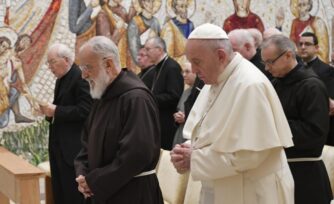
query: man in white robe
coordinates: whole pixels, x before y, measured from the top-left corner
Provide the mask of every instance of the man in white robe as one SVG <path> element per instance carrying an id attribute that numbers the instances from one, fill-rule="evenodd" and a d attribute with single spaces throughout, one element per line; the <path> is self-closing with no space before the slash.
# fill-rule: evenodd
<path id="1" fill-rule="evenodd" d="M 293 146 L 291 132 L 278 97 L 270 82 L 254 65 L 245 59 L 240 54 L 232 52 L 232 47 L 225 32 L 220 27 L 210 24 L 205 24 L 196 28 L 190 35 L 186 47 L 186 56 L 191 63 L 194 71 L 206 84 L 197 99 L 188 117 L 183 133 L 185 138 L 191 139 L 191 145 L 186 143 L 175 146 L 171 153 L 171 160 L 179 173 L 184 173 L 189 171 L 194 180 L 200 180 L 202 184 L 200 203 L 211 204 L 284 204 L 294 203 L 294 183 L 283 148 Z"/>

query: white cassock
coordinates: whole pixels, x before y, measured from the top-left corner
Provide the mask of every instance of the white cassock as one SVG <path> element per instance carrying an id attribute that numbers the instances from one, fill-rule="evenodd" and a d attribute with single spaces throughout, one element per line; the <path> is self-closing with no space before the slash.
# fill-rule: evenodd
<path id="1" fill-rule="evenodd" d="M 202 182 L 201 203 L 207 204 L 294 204 L 294 184 L 283 147 L 289 147 L 293 145 L 291 132 L 276 92 L 265 76 L 252 64 L 237 53 L 218 79 L 218 85 L 208 85 L 204 86 L 189 115 L 183 131 L 184 137 L 192 140 L 193 151 L 191 157 L 191 177 Z"/>

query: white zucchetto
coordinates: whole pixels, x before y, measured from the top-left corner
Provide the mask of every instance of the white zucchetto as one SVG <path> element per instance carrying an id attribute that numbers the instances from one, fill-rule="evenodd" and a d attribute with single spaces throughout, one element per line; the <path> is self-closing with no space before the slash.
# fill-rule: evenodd
<path id="1" fill-rule="evenodd" d="M 205 23 L 195 28 L 190 34 L 188 38 L 189 39 L 228 39 L 228 37 L 225 31 L 220 27 L 216 25 L 208 23 Z"/>

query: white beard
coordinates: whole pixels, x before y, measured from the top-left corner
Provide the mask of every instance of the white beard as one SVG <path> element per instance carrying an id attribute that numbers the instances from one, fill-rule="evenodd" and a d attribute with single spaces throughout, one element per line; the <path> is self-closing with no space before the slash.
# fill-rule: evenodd
<path id="1" fill-rule="evenodd" d="M 103 69 L 101 70 L 100 70 L 96 79 L 94 80 L 93 80 L 95 84 L 94 88 L 93 88 L 91 83 L 89 79 L 90 89 L 90 93 L 92 97 L 92 98 L 96 99 L 100 99 L 108 86 L 110 82 L 110 78 L 104 69 Z"/>

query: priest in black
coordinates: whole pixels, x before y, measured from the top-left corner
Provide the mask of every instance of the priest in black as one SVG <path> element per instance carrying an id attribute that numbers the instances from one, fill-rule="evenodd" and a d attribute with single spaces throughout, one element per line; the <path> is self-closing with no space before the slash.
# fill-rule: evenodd
<path id="1" fill-rule="evenodd" d="M 303 61 L 307 65 L 306 68 L 309 69 L 311 68 L 320 78 L 326 86 L 328 91 L 330 104 L 329 108 L 330 120 L 330 128 L 327 140 L 327 144 L 334 146 L 334 89 L 334 69 L 329 65 L 320 60 L 317 56 L 319 49 L 318 40 L 315 34 L 310 32 L 306 32 L 301 35 L 298 44 L 298 52 Z"/>
<path id="2" fill-rule="evenodd" d="M 81 149 L 80 135 L 85 121 L 88 116 L 92 102 L 89 92 L 89 86 L 88 82 L 82 79 L 79 67 L 73 63 L 74 59 L 74 53 L 66 46 L 62 44 L 55 44 L 49 49 L 47 59 L 50 71 L 57 77 L 54 94 L 54 99 L 52 104 L 45 104 L 41 105 L 41 111 L 46 115 L 49 122 L 49 155 L 52 183 L 53 196 L 55 204 L 81 204 L 84 200 L 82 195 L 78 192 L 74 167 L 74 159 Z"/>
<path id="3" fill-rule="evenodd" d="M 316 74 L 311 70 L 305 69 L 302 64 L 297 64 L 295 46 L 291 40 L 282 35 L 274 35 L 267 39 L 262 46 L 262 57 L 269 71 L 276 78 L 272 81 L 275 89 L 282 104 L 286 116 L 288 120 L 293 137 L 294 146 L 286 149 L 286 153 L 288 161 L 295 183 L 295 204 L 329 204 L 333 197 L 327 172 L 321 157 L 323 147 L 325 144 L 329 127 L 329 117 L 328 94 L 325 86 Z"/>
<path id="4" fill-rule="evenodd" d="M 171 150 L 175 133 L 177 127 L 174 122 L 173 114 L 177 111 L 177 105 L 180 98 L 183 92 L 184 88 L 184 83 L 182 75 L 182 70 L 180 65 L 173 59 L 166 54 L 166 46 L 164 40 L 159 37 L 155 37 L 147 40 L 145 44 L 145 48 L 150 59 L 156 65 L 154 71 L 155 72 L 152 84 L 151 90 L 154 96 L 157 101 L 160 114 L 161 136 L 161 147 L 167 150 Z"/>
<path id="5" fill-rule="evenodd" d="M 83 72 L 82 77 L 89 81 L 92 97 L 97 99 L 93 106 L 82 134 L 82 148 L 75 161 L 78 188 L 90 204 L 159 204 L 163 203 L 162 195 L 155 172 L 155 168 L 159 159 L 160 149 L 160 128 L 158 118 L 158 109 L 152 94 L 135 74 L 126 70 L 121 70 L 119 56 L 117 47 L 110 39 L 103 36 L 99 36 L 91 39 L 82 47 L 79 56 Z"/>

